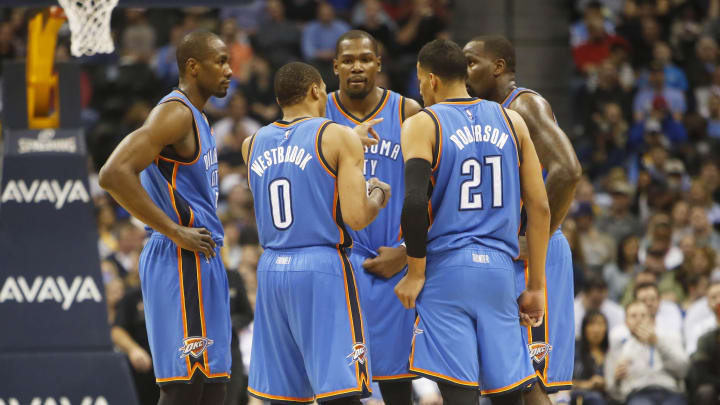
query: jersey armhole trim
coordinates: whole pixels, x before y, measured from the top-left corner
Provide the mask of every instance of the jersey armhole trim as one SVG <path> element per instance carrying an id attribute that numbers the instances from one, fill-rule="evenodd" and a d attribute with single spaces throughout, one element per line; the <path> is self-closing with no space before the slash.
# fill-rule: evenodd
<path id="1" fill-rule="evenodd" d="M 321 125 L 317 131 L 316 136 L 316 153 L 319 159 L 322 166 L 328 173 L 334 177 L 337 177 L 337 169 L 333 170 L 325 158 L 322 149 L 322 137 L 326 128 L 334 122 L 330 120 L 328 120 Z"/>
<path id="2" fill-rule="evenodd" d="M 199 158 L 202 153 L 202 146 L 199 131 L 199 129 L 195 115 L 191 107 L 187 105 L 183 99 L 178 97 L 171 97 L 161 102 L 160 104 L 164 104 L 172 101 L 176 101 L 189 109 L 193 117 L 193 129 L 195 136 L 195 144 L 197 151 L 195 157 L 192 159 L 187 159 L 183 158 L 178 155 L 172 156 L 165 154 L 161 151 L 158 156 L 161 159 L 167 161 L 184 165 L 190 165 L 195 163 Z"/>
<path id="3" fill-rule="evenodd" d="M 511 131 L 516 148 L 516 152 L 518 157 L 518 166 L 522 161 L 522 155 L 520 149 L 520 145 L 518 137 L 517 137 L 515 129 L 509 116 L 505 108 L 501 104 L 500 106 L 501 110 L 508 125 Z"/>
<path id="4" fill-rule="evenodd" d="M 254 143 L 256 139 L 257 131 L 251 136 L 249 143 L 247 159 L 247 162 L 245 162 L 246 166 L 249 167 L 249 162 L 253 162 L 252 155 L 254 147 Z"/>
<path id="5" fill-rule="evenodd" d="M 442 147 L 441 126 L 437 117 L 433 111 L 427 108 L 421 110 L 429 115 L 433 121 L 435 125 L 435 147 L 433 151 L 433 159 L 431 165 L 433 173 L 438 168 L 441 155 L 442 151 Z"/>
<path id="6" fill-rule="evenodd" d="M 402 125 L 406 118 L 406 112 L 405 108 L 406 98 L 403 96 L 401 96 L 400 99 L 400 124 Z"/>

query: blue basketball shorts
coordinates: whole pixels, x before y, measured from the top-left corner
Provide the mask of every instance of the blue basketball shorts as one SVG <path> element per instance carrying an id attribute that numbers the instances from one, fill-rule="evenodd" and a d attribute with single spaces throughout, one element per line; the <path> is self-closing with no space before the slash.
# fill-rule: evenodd
<path id="1" fill-rule="evenodd" d="M 274 402 L 309 403 L 315 400 L 321 402 L 345 396 L 369 396 L 371 379 L 363 319 L 355 279 L 350 261 L 344 252 L 329 246 L 282 250 L 265 250 L 258 264 L 258 285 L 248 389 L 250 394 L 263 400 Z"/>
<path id="2" fill-rule="evenodd" d="M 139 268 L 146 324 L 156 380 L 159 385 L 174 383 L 189 383 L 195 376 L 209 382 L 227 382 L 230 376 L 231 360 L 230 346 L 231 338 L 231 322 L 229 308 L 229 290 L 226 272 L 219 254 L 206 260 L 205 256 L 179 248 L 169 238 L 154 232 L 144 247 L 140 257 Z"/>
<path id="3" fill-rule="evenodd" d="M 388 279 L 376 276 L 363 268 L 362 263 L 369 257 L 353 251 L 351 261 L 357 277 L 357 281 L 368 333 L 369 352 L 372 357 L 372 371 L 373 381 L 404 380 L 418 377 L 409 372 L 409 358 L 415 312 L 404 308 L 394 292 L 394 288 L 406 272 L 402 271 Z"/>
<path id="4" fill-rule="evenodd" d="M 513 261 L 507 254 L 496 251 L 464 248 L 427 257 L 426 282 L 416 301 L 417 318 L 415 324 L 410 360 L 410 371 L 428 378 L 461 386 L 478 388 L 482 394 L 488 396 L 506 393 L 518 389 L 529 389 L 536 379 L 520 329 Z"/>
<path id="5" fill-rule="evenodd" d="M 559 229 L 551 237 L 548 246 L 545 271 L 546 279 L 546 293 L 545 316 L 541 325 L 533 328 L 521 327 L 525 343 L 528 347 L 532 362 L 541 383 L 548 393 L 571 389 L 574 363 L 575 340 L 574 321 L 574 292 L 572 255 L 568 242 Z M 515 262 L 518 291 L 518 295 L 525 289 L 527 276 L 527 264 L 524 260 Z"/>

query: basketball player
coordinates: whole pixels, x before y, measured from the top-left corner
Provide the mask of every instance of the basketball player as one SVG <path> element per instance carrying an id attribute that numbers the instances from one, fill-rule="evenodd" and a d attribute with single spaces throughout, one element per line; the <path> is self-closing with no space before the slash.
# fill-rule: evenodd
<path id="1" fill-rule="evenodd" d="M 339 90 L 329 95 L 326 110 L 326 116 L 336 122 L 351 127 L 364 123 L 374 123 L 373 127 L 382 137 L 378 144 L 366 148 L 363 170 L 366 179 L 377 177 L 389 183 L 394 193 L 387 206 L 369 226 L 359 231 L 350 231 L 353 241 L 351 261 L 355 270 L 369 335 L 369 352 L 372 357 L 372 370 L 373 380 L 378 382 L 385 404 L 390 405 L 412 405 L 412 385 L 410 380 L 415 376 L 409 373 L 408 366 L 414 311 L 405 309 L 394 296 L 393 289 L 402 276 L 401 272 L 406 264 L 406 251 L 399 236 L 404 182 L 403 162 L 400 143 L 400 130 L 403 121 L 420 110 L 419 104 L 396 93 L 376 86 L 376 77 L 382 68 L 376 39 L 365 31 L 351 30 L 342 35 L 337 41 L 334 71 L 339 79 Z"/>
<path id="2" fill-rule="evenodd" d="M 522 117 L 496 103 L 469 97 L 465 83 L 467 75 L 465 58 L 460 47 L 451 40 L 435 40 L 425 45 L 419 53 L 417 66 L 420 89 L 426 108 L 402 125 L 402 146 L 405 162 L 405 195 L 401 223 L 407 246 L 408 272 L 394 289 L 403 305 L 417 310 L 409 370 L 437 381 L 445 404 L 452 405 L 476 405 L 478 392 L 491 397 L 493 404 L 523 404 L 520 390 L 529 388 L 536 379 L 518 324 L 539 324 L 543 315 L 544 269 L 548 239 L 549 211 L 539 163 Z M 521 196 L 528 213 L 529 282 L 526 290 L 517 299 L 512 258 L 518 255 L 518 227 Z"/>
<path id="3" fill-rule="evenodd" d="M 277 70 L 274 84 L 277 101 L 283 112 L 283 119 L 262 128 L 243 143 L 243 154 L 248 166 L 248 178 L 255 202 L 255 210 L 261 245 L 265 249 L 258 265 L 258 287 L 248 391 L 254 396 L 267 401 L 309 403 L 315 401 L 336 404 L 360 404 L 360 397 L 370 395 L 370 372 L 362 313 L 353 270 L 347 252 L 353 242 L 345 228 L 345 224 L 356 230 L 362 229 L 374 219 L 391 198 L 389 185 L 374 178 L 366 185 L 363 173 L 363 152 L 360 137 L 367 138 L 368 125 L 359 126 L 359 133 L 324 118 L 327 96 L 325 84 L 315 67 L 295 61 Z"/>
<path id="4" fill-rule="evenodd" d="M 525 121 L 544 170 L 545 184 L 551 211 L 550 232 L 551 236 L 547 256 L 546 276 L 547 280 L 546 303 L 544 323 L 536 328 L 529 329 L 523 328 L 540 382 L 525 398 L 526 402 L 533 405 L 550 404 L 547 394 L 571 388 L 574 361 L 573 272 L 571 252 L 567 241 L 559 227 L 566 215 L 573 198 L 576 185 L 581 175 L 581 168 L 571 143 L 556 122 L 550 106 L 544 98 L 534 91 L 517 86 L 515 79 L 515 51 L 511 43 L 502 36 L 478 37 L 463 48 L 468 62 L 469 87 L 476 96 L 502 103 L 504 107 L 517 112 Z M 518 260 L 516 264 L 519 287 L 525 283 L 525 260 Z M 527 258 L 523 248 L 525 238 L 521 236 L 521 259 Z"/>
<path id="5" fill-rule="evenodd" d="M 223 229 L 216 213 L 218 189 L 217 152 L 207 119 L 202 110 L 210 96 L 225 97 L 232 72 L 228 64 L 228 51 L 224 43 L 214 34 L 197 30 L 185 36 L 177 47 L 177 60 L 180 74 L 179 87 L 160 100 L 142 127 L 128 135 L 118 146 L 100 171 L 100 184 L 126 209 L 150 228 L 150 237 L 141 254 L 139 268 L 147 328 L 156 379 L 161 388 L 160 405 L 201 404 L 222 404 L 225 393 L 225 382 L 229 379 L 231 326 L 227 276 L 218 252 L 223 240 Z"/>

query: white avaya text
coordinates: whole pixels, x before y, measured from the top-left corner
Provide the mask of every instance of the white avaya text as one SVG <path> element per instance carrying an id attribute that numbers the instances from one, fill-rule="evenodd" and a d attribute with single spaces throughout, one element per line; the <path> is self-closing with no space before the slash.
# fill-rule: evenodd
<path id="1" fill-rule="evenodd" d="M 56 180 L 33 180 L 28 187 L 24 180 L 9 180 L 0 198 L 0 203 L 5 203 L 10 201 L 14 201 L 18 203 L 39 203 L 45 201 L 53 203 L 56 209 L 60 209 L 67 203 L 71 203 L 77 201 L 89 202 L 89 195 L 82 181 L 78 179 L 74 180 L 67 180 L 63 186 Z"/>
<path id="2" fill-rule="evenodd" d="M 90 276 L 76 276 L 70 285 L 66 282 L 65 278 L 61 276 L 55 277 L 36 277 L 30 285 L 23 276 L 16 277 L 10 276 L 5 281 L 0 291 L 0 304 L 10 301 L 21 303 L 25 302 L 30 303 L 36 302 L 41 303 L 47 301 L 54 301 L 62 304 L 62 310 L 68 310 L 74 302 L 80 303 L 87 300 L 91 300 L 98 303 L 102 301 L 101 294 L 94 281 Z"/>

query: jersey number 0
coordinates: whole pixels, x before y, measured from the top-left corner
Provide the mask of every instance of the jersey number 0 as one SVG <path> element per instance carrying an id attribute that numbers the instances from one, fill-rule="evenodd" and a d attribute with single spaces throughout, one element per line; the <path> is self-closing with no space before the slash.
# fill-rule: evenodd
<path id="1" fill-rule="evenodd" d="M 290 190 L 291 186 L 289 180 L 285 178 L 279 178 L 272 181 L 269 185 L 270 205 L 272 218 L 274 226 L 280 230 L 284 230 L 290 227 L 293 222 L 293 214 L 291 200 L 291 194 Z"/>

